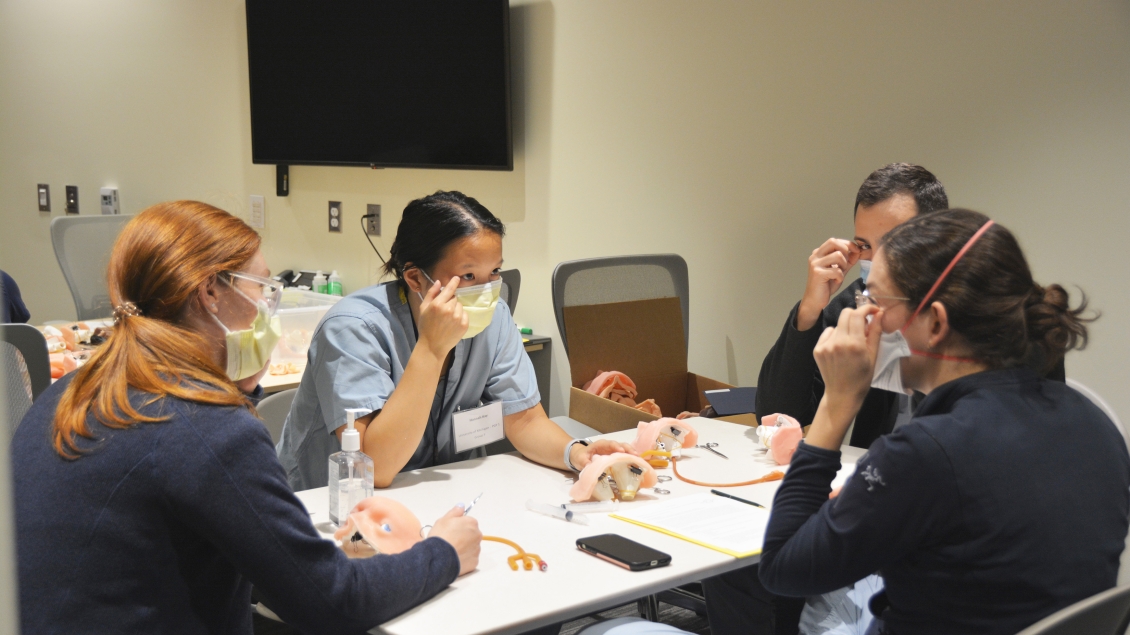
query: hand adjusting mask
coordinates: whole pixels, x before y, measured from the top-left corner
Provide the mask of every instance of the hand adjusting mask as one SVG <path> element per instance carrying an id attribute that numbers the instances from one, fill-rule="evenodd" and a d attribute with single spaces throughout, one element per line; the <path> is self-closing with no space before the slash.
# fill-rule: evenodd
<path id="1" fill-rule="evenodd" d="M 483 284 L 458 288 L 454 293 L 456 300 L 463 306 L 464 312 L 468 317 L 468 329 L 461 339 L 469 339 L 484 331 L 490 324 L 500 297 L 502 279 Z M 419 269 L 432 285 L 436 282 L 422 269 Z M 416 293 L 423 301 L 423 295 L 420 291 Z"/>
<path id="2" fill-rule="evenodd" d="M 903 384 L 901 372 L 901 359 L 916 355 L 942 360 L 965 362 L 975 362 L 979 360 L 969 358 L 950 356 L 912 349 L 904 336 L 906 330 L 932 298 L 942 283 L 960 260 L 986 231 L 993 225 L 995 221 L 989 220 L 971 237 L 943 271 L 912 314 L 899 330 L 881 335 L 871 386 L 878 389 L 907 394 L 911 394 L 912 390 L 907 390 Z M 861 299 L 866 293 L 856 293 L 857 307 L 868 301 Z"/>

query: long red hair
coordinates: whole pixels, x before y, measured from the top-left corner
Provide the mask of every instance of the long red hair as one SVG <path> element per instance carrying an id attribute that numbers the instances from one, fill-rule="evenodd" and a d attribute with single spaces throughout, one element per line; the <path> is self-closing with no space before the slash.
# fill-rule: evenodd
<path id="1" fill-rule="evenodd" d="M 193 201 L 173 201 L 150 206 L 126 225 L 113 247 L 108 269 L 109 296 L 115 308 L 131 301 L 141 314 L 120 318 L 107 342 L 80 368 L 60 399 L 54 419 L 53 444 L 60 456 L 74 459 L 82 455 L 78 437 L 95 438 L 86 422 L 89 414 L 108 427 L 121 429 L 139 423 L 159 422 L 167 418 L 143 415 L 129 400 L 130 388 L 149 395 L 147 403 L 169 396 L 205 404 L 251 407 L 248 401 L 213 358 L 208 343 L 197 333 L 184 326 L 184 320 L 197 297 L 199 287 L 223 271 L 240 271 L 258 251 L 261 237 L 241 220 L 213 206 Z"/>

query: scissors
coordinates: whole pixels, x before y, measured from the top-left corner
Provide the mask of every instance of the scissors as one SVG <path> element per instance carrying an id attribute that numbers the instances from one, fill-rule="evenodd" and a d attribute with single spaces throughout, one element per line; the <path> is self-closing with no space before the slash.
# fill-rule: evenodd
<path id="1" fill-rule="evenodd" d="M 728 457 L 715 449 L 713 449 L 719 445 L 717 442 L 708 442 L 708 443 L 696 445 L 695 448 L 702 448 L 706 449 L 723 458 L 728 460 Z"/>

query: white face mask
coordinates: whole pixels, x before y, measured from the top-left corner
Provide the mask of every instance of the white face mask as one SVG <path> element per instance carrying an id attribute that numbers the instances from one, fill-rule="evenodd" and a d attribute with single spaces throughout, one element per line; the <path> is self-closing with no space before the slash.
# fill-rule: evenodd
<path id="1" fill-rule="evenodd" d="M 261 300 L 257 302 L 229 282 L 229 287 L 257 307 L 257 316 L 248 328 L 234 331 L 227 328 L 214 313 L 208 312 L 226 333 L 227 364 L 226 373 L 232 381 L 238 381 L 254 375 L 264 368 L 269 363 L 271 355 L 282 334 L 281 321 L 277 315 L 272 316 L 267 303 Z"/>
<path id="2" fill-rule="evenodd" d="M 931 353 L 924 351 L 912 350 L 903 333 L 925 307 L 945 278 L 962 257 L 972 246 L 994 223 L 991 219 L 975 233 L 955 256 L 939 277 L 915 310 L 900 329 L 892 333 L 881 333 L 871 387 L 898 393 L 912 394 L 913 391 L 905 389 L 901 373 L 901 359 L 910 357 L 915 354 L 936 359 L 963 362 L 974 362 L 978 360 Z M 870 261 L 860 261 L 862 267 L 865 262 L 868 266 L 863 269 L 864 275 L 870 271 Z"/>
<path id="3" fill-rule="evenodd" d="M 870 272 L 872 261 L 868 260 L 859 260 L 860 271 L 860 276 L 865 285 L 866 283 Z"/>
<path id="4" fill-rule="evenodd" d="M 500 296 L 502 279 L 484 284 L 460 288 L 455 291 L 454 295 L 463 307 L 468 317 L 468 330 L 461 339 L 469 339 L 484 331 L 490 324 Z M 431 284 L 436 283 L 427 273 L 420 269 Z M 422 292 L 418 291 L 417 294 L 422 302 L 424 297 Z"/>
<path id="5" fill-rule="evenodd" d="M 910 357 L 912 353 L 908 344 L 901 331 L 881 334 L 871 387 L 892 392 L 911 394 L 911 391 L 904 389 L 901 373 L 901 359 Z"/>

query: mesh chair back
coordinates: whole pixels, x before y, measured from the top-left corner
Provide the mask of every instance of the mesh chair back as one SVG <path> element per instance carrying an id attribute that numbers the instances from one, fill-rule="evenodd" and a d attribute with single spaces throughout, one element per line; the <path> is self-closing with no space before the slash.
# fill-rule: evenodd
<path id="1" fill-rule="evenodd" d="M 107 288 L 107 269 L 109 257 L 114 243 L 121 230 L 133 216 L 108 215 L 104 216 L 63 216 L 52 219 L 50 231 L 55 254 L 73 297 L 78 320 L 108 317 L 112 311 Z"/>
<path id="2" fill-rule="evenodd" d="M 501 299 L 506 302 L 512 315 L 515 313 L 521 281 L 521 275 L 518 269 L 500 271 L 501 278 L 503 282 L 501 290 Z"/>
<path id="3" fill-rule="evenodd" d="M 278 444 L 285 421 L 290 411 L 292 403 L 297 392 L 296 388 L 282 391 L 268 396 L 261 400 L 257 406 L 256 410 L 270 434 L 273 443 Z"/>
<path id="4" fill-rule="evenodd" d="M 3 374 L 4 400 L 8 425 L 9 439 L 34 400 L 50 385 L 50 366 L 45 337 L 32 326 L 21 324 L 0 324 L 0 370 Z"/>
<path id="5" fill-rule="evenodd" d="M 562 262 L 555 268 L 552 279 L 552 290 L 555 315 L 563 347 L 568 355 L 568 346 L 564 321 L 564 308 L 570 306 L 597 304 L 672 297 L 678 297 L 681 304 L 685 341 L 689 341 L 689 281 L 686 261 L 678 254 L 656 254 L 587 259 Z"/>
<path id="6" fill-rule="evenodd" d="M 1021 631 L 1018 635 L 1075 635 L 1083 633 L 1090 635 L 1124 635 L 1130 622 L 1130 586 L 1120 586 L 1102 592 L 1059 611 Z"/>

